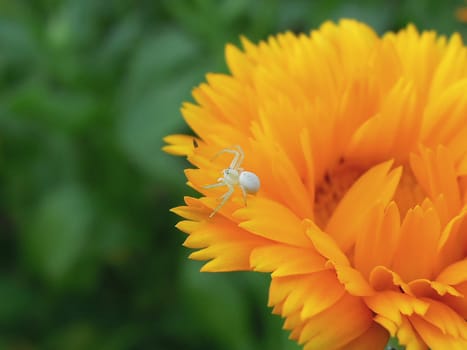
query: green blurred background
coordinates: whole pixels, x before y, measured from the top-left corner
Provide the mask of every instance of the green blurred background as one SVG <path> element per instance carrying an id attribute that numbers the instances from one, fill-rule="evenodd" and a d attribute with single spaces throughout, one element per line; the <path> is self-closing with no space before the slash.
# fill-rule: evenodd
<path id="1" fill-rule="evenodd" d="M 185 236 L 173 228 L 177 220 L 168 210 L 182 203 L 182 196 L 190 193 L 185 186 L 183 172 L 185 161 L 161 153 L 162 136 L 172 133 L 188 132 L 178 111 L 182 101 L 190 100 L 191 88 L 201 82 L 206 72 L 226 72 L 222 51 L 226 42 L 238 43 L 240 33 L 256 41 L 283 30 L 308 31 L 327 19 L 352 17 L 366 21 L 379 32 L 400 28 L 411 20 L 421 28 L 435 29 L 443 33 L 466 32 L 466 27 L 455 20 L 454 11 L 464 2 L 431 0 L 391 1 L 306 1 L 190 0 L 184 1 L 0 0 L 0 349 L 18 350 L 41 349 L 153 349 L 292 350 L 298 348 L 281 329 L 282 321 L 266 307 L 268 277 L 253 273 L 203 274 L 198 272 L 201 265 L 186 258 L 189 252 L 181 246 Z"/>

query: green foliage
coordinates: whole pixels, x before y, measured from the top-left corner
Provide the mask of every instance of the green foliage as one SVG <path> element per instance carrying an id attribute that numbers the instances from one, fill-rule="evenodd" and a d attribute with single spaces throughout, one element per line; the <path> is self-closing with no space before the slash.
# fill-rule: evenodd
<path id="1" fill-rule="evenodd" d="M 387 350 L 402 350 L 405 348 L 399 344 L 397 339 L 395 338 L 391 338 L 388 343 L 386 349 Z"/>
<path id="2" fill-rule="evenodd" d="M 248 274 L 211 275 L 198 273 L 200 265 L 186 259 L 187 251 L 180 246 L 184 236 L 173 228 L 176 218 L 167 210 L 181 203 L 183 194 L 190 193 L 184 184 L 183 169 L 187 163 L 161 153 L 162 137 L 171 133 L 188 132 L 179 113 L 181 102 L 190 100 L 190 90 L 210 71 L 226 71 L 222 50 L 226 42 L 238 43 L 241 33 L 255 41 L 282 30 L 307 31 L 329 18 L 355 17 L 366 21 L 380 31 L 399 28 L 411 20 L 423 28 L 434 28 L 446 33 L 466 30 L 452 15 L 462 1 L 305 1 L 189 0 L 183 1 L 5 0 L 0 3 L 0 269 L 0 349 L 232 349 L 299 349 L 296 344 L 287 340 L 287 333 L 280 331 L 282 321 L 267 309 L 267 276 Z"/>

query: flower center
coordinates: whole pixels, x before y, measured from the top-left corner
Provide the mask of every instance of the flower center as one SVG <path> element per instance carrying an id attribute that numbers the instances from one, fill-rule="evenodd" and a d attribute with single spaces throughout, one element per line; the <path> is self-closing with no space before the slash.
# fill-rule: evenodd
<path id="1" fill-rule="evenodd" d="M 361 169 L 345 166 L 347 167 L 339 167 L 331 171 L 333 172 L 326 172 L 321 182 L 317 186 L 315 190 L 314 212 L 315 216 L 315 222 L 320 228 L 324 229 L 329 219 L 340 201 L 348 190 L 364 171 Z"/>
<path id="2" fill-rule="evenodd" d="M 327 223 L 340 201 L 355 182 L 367 169 L 363 169 L 355 166 L 343 165 L 324 174 L 323 180 L 317 186 L 315 190 L 315 199 L 314 206 L 315 222 L 320 228 L 324 229 Z M 426 197 L 409 167 L 405 166 L 398 186 L 393 199 L 398 206 L 401 216 L 404 217 L 408 209 L 412 208 L 423 201 Z"/>
<path id="3" fill-rule="evenodd" d="M 424 200 L 427 197 L 418 183 L 409 166 L 405 166 L 400 181 L 393 198 L 397 205 L 402 219 L 409 209 L 421 204 Z"/>

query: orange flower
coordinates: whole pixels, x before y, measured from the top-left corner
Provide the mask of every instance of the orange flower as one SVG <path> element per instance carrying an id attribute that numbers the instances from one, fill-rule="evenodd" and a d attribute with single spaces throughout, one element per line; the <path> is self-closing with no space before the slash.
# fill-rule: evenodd
<path id="1" fill-rule="evenodd" d="M 462 22 L 467 23 L 467 7 L 463 6 L 465 7 L 461 7 L 456 10 L 456 16 L 458 20 Z"/>
<path id="2" fill-rule="evenodd" d="M 281 34 L 257 45 L 242 38 L 243 51 L 231 45 L 225 49 L 231 75 L 211 74 L 193 93 L 196 104 L 186 103 L 182 110 L 185 120 L 198 137 L 175 135 L 167 137 L 166 152 L 186 156 L 197 169 L 186 169 L 188 184 L 203 195 L 201 199 L 185 198 L 186 205 L 172 210 L 185 219 L 176 226 L 188 234 L 185 246 L 195 249 L 190 258 L 207 261 L 202 271 L 254 270 L 271 274 L 269 305 L 285 319 L 285 327 L 305 349 L 383 349 L 389 336 L 394 336 L 408 349 L 467 349 L 467 52 L 459 34 L 446 38 L 431 31 L 420 33 L 411 25 L 397 33 L 388 33 L 380 38 L 365 24 L 343 19 L 337 24 L 327 22 L 309 35 Z M 257 195 L 248 194 L 246 206 L 236 177 L 226 180 L 222 170 L 228 168 L 235 154 L 223 153 L 213 160 L 215 153 L 239 144 L 246 155 L 238 167 L 255 173 L 262 183 Z M 220 197 L 230 185 L 235 192 L 213 216 Z M 221 172 L 225 186 L 203 188 L 215 182 Z"/>

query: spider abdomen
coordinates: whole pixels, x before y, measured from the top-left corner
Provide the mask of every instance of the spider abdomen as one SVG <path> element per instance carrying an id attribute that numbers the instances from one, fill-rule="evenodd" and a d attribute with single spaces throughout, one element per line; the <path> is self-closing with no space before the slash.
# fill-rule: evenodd
<path id="1" fill-rule="evenodd" d="M 246 171 L 242 171 L 239 176 L 239 184 L 247 193 L 251 194 L 255 194 L 259 190 L 260 186 L 260 181 L 258 176 L 252 172 Z"/>

